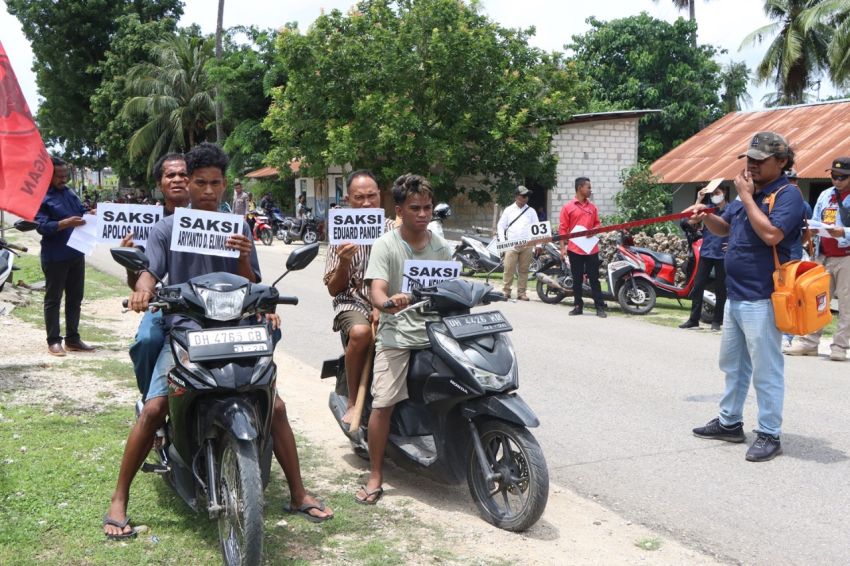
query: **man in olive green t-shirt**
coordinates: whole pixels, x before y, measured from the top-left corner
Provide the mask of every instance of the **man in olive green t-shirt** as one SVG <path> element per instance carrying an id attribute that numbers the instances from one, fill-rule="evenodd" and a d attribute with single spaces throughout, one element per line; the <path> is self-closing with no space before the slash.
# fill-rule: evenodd
<path id="1" fill-rule="evenodd" d="M 407 174 L 398 178 L 392 188 L 397 217 L 402 219 L 401 227 L 385 234 L 374 243 L 365 275 L 373 305 L 381 311 L 377 337 L 372 386 L 373 401 L 368 426 L 370 465 L 370 476 L 367 484 L 359 489 L 355 496 L 359 503 L 372 505 L 382 497 L 382 475 L 383 459 L 390 427 L 390 421 L 395 404 L 408 398 L 406 379 L 411 349 L 423 349 L 429 344 L 424 324 L 428 320 L 435 320 L 434 315 L 426 315 L 417 310 L 409 310 L 397 317 L 393 314 L 409 305 L 409 296 L 402 293 L 404 261 L 409 259 L 450 261 L 452 253 L 447 243 L 440 237 L 426 229 L 432 217 L 433 193 L 430 184 L 425 178 L 418 175 Z M 391 309 L 382 306 L 390 299 L 395 304 Z"/>

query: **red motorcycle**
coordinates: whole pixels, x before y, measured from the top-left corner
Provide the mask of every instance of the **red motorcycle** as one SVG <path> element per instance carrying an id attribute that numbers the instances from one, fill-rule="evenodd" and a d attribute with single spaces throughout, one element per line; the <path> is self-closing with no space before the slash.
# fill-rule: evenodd
<path id="1" fill-rule="evenodd" d="M 256 209 L 249 212 L 247 216 L 249 220 L 253 220 L 253 237 L 255 241 L 260 240 L 265 245 L 271 245 L 273 241 L 274 235 L 273 231 L 269 223 L 268 216 L 264 214 L 260 209 Z"/>
<path id="2" fill-rule="evenodd" d="M 635 246 L 631 234 L 622 233 L 617 249 L 618 260 L 610 263 L 608 267 L 609 288 L 613 290 L 622 309 L 630 314 L 647 314 L 654 307 L 658 296 L 680 300 L 689 297 L 692 292 L 699 264 L 702 239 L 698 232 L 685 230 L 689 248 L 689 254 L 683 269 L 685 277 L 685 284 L 681 286 L 675 284 L 676 271 L 679 267 L 676 258 L 669 254 Z M 713 313 L 715 298 L 713 292 L 707 290 L 704 294 L 702 319 Z M 713 289 L 713 282 L 709 282 L 709 288 Z"/>

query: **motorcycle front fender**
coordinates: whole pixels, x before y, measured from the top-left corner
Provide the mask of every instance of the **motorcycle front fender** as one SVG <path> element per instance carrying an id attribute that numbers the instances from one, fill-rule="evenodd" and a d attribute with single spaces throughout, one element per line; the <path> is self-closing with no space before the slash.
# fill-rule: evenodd
<path id="1" fill-rule="evenodd" d="M 484 416 L 492 417 L 512 423 L 530 428 L 538 427 L 540 423 L 534 412 L 518 394 L 502 394 L 472 399 L 464 403 L 462 413 L 464 417 L 472 420 Z"/>
<path id="2" fill-rule="evenodd" d="M 216 405 L 208 418 L 209 421 L 214 427 L 224 431 L 236 439 L 241 440 L 253 440 L 259 437 L 259 433 L 256 421 L 256 414 L 254 408 L 248 404 L 236 399 Z"/>

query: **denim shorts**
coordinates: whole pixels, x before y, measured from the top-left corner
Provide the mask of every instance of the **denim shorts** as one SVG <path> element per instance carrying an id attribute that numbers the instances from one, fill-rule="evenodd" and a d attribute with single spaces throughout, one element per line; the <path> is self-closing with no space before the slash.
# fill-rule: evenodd
<path id="1" fill-rule="evenodd" d="M 147 401 L 153 398 L 167 396 L 168 394 L 168 374 L 174 366 L 174 361 L 169 341 L 167 339 L 158 355 L 154 369 L 145 399 Z"/>

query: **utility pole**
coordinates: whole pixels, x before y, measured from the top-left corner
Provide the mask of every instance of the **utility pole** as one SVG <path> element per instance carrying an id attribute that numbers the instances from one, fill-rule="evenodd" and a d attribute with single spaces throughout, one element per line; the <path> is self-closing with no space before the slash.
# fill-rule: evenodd
<path id="1" fill-rule="evenodd" d="M 217 62 L 220 62 L 222 55 L 222 42 L 224 6 L 225 0 L 219 0 L 218 6 L 217 25 L 215 39 L 215 57 Z M 216 140 L 218 144 L 222 143 L 224 137 L 222 123 L 222 114 L 221 103 L 219 99 L 217 85 L 215 91 L 215 108 L 216 130 Z"/>

